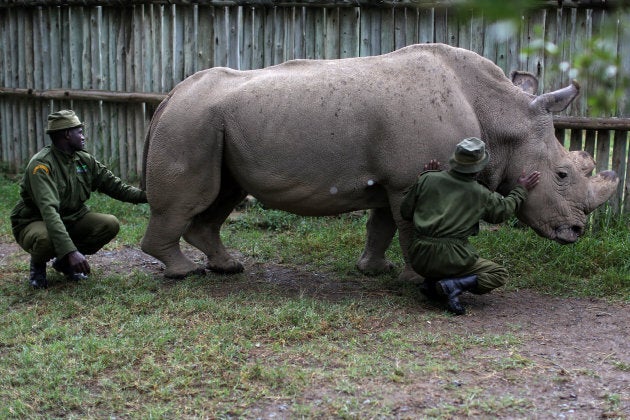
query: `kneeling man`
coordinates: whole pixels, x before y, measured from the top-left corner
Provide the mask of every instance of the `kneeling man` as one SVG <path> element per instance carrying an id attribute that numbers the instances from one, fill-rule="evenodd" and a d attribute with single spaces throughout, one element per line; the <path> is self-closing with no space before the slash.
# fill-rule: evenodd
<path id="1" fill-rule="evenodd" d="M 89 199 L 91 191 L 99 191 L 121 201 L 136 203 L 147 203 L 145 192 L 123 182 L 85 150 L 85 140 L 82 123 L 72 110 L 62 110 L 49 115 L 46 133 L 50 135 L 52 145 L 47 146 L 33 156 L 27 166 L 20 188 L 20 199 L 11 213 L 12 230 L 17 243 L 31 255 L 29 283 L 33 288 L 46 288 L 48 284 L 46 276 L 46 263 L 54 257 L 53 268 L 72 280 L 79 280 L 91 272 L 85 255 L 95 253 L 116 236 L 119 230 L 119 223 L 116 216 L 92 212 L 84 203 Z"/>
<path id="2" fill-rule="evenodd" d="M 529 191 L 539 183 L 540 173 L 535 171 L 528 175 L 522 174 L 517 181 L 515 188 L 506 196 L 491 191 L 476 180 L 477 176 L 486 166 L 490 158 L 483 141 L 475 137 L 465 139 L 459 143 L 449 161 L 450 171 L 439 171 L 439 162 L 431 161 L 408 192 L 401 206 L 401 217 L 414 223 L 414 237 L 409 253 L 412 266 L 416 272 L 425 278 L 423 292 L 430 297 L 442 297 L 446 299 L 448 310 L 458 315 L 464 314 L 465 310 L 459 300 L 459 295 L 466 290 L 481 295 L 505 284 L 508 274 L 505 268 L 491 261 L 480 258 L 467 238 L 478 233 L 480 220 L 492 223 L 499 223 L 511 217 L 525 200 Z"/>

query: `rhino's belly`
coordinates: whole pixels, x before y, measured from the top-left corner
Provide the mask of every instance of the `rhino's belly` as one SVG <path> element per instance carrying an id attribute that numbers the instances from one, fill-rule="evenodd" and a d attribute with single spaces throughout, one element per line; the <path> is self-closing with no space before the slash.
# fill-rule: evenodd
<path id="1" fill-rule="evenodd" d="M 368 183 L 369 179 L 362 185 L 355 182 L 331 183 L 327 185 L 313 185 L 288 180 L 284 182 L 245 182 L 243 186 L 249 194 L 253 195 L 267 207 L 307 216 L 317 216 L 332 215 L 357 210 L 384 207 L 389 205 L 385 188 L 372 181 Z"/>

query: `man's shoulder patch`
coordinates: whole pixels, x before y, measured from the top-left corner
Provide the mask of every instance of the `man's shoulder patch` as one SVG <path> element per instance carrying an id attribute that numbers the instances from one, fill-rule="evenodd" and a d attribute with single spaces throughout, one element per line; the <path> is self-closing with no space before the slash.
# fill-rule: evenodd
<path id="1" fill-rule="evenodd" d="M 46 165 L 42 164 L 39 164 L 35 166 L 32 172 L 33 176 L 34 175 L 41 171 L 45 172 L 48 176 L 50 174 L 50 170 L 49 169 Z"/>

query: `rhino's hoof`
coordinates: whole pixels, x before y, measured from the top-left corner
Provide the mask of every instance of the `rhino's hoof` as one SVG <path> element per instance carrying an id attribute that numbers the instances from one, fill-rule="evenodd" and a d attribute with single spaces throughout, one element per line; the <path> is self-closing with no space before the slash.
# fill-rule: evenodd
<path id="1" fill-rule="evenodd" d="M 206 268 L 216 273 L 223 274 L 235 274 L 243 272 L 244 268 L 243 264 L 238 261 L 234 260 L 227 264 L 219 265 L 207 263 Z"/>
<path id="2" fill-rule="evenodd" d="M 367 275 L 375 275 L 389 272 L 395 268 L 395 266 L 392 262 L 385 259 L 380 260 L 376 261 L 363 259 L 356 264 L 358 270 L 363 273 Z"/>
<path id="3" fill-rule="evenodd" d="M 198 268 L 192 270 L 184 273 L 181 273 L 165 272 L 164 277 L 168 279 L 179 280 L 183 279 L 189 276 L 198 275 L 204 275 L 206 274 L 206 270 L 202 267 L 198 267 Z"/>
<path id="4" fill-rule="evenodd" d="M 399 274 L 398 279 L 398 281 L 405 283 L 421 283 L 424 279 L 414 271 L 412 270 L 405 269 Z"/>

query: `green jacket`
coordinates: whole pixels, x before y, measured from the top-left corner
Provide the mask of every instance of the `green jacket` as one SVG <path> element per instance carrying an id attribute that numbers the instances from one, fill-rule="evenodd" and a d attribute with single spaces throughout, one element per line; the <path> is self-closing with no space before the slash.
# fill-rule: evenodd
<path id="1" fill-rule="evenodd" d="M 425 278 L 442 278 L 458 274 L 473 265 L 479 257 L 473 246 L 468 242 L 468 238 L 479 233 L 479 221 L 483 220 L 492 223 L 499 223 L 514 215 L 529 193 L 523 186 L 518 185 L 506 196 L 493 192 L 473 179 L 453 171 L 427 171 L 420 175 L 416 183 L 407 193 L 401 205 L 401 216 L 406 220 L 412 221 L 414 225 L 414 237 L 409 253 L 413 269 Z"/>
<path id="2" fill-rule="evenodd" d="M 62 257 L 71 252 L 77 250 L 65 227 L 82 218 L 90 209 L 84 204 L 90 197 L 91 191 L 99 191 L 121 201 L 136 203 L 143 203 L 147 201 L 145 192 L 135 187 L 126 184 L 90 154 L 83 151 L 76 152 L 70 155 L 51 145 L 44 148 L 32 157 L 28 165 L 20 186 L 20 199 L 11 212 L 11 220 L 13 233 L 16 238 L 24 227 L 35 221 L 44 221 L 57 256 Z"/>

